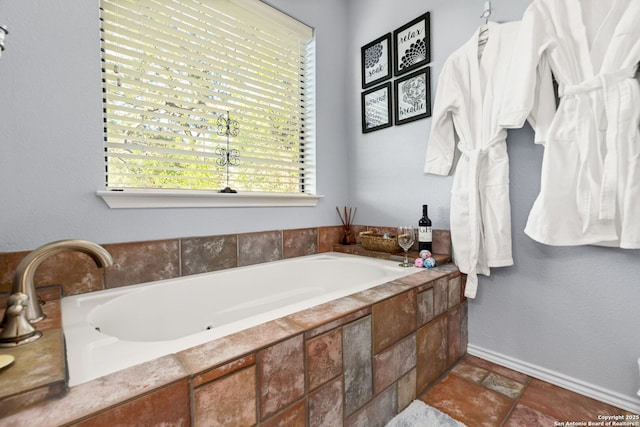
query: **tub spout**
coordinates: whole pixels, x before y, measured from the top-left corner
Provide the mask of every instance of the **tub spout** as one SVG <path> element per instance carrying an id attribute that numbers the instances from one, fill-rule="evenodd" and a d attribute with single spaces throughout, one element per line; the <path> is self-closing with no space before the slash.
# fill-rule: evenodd
<path id="1" fill-rule="evenodd" d="M 15 274 L 13 283 L 12 294 L 19 293 L 24 293 L 29 297 L 26 304 L 26 317 L 30 322 L 34 323 L 44 319 L 45 317 L 36 294 L 34 280 L 36 270 L 44 260 L 55 254 L 65 251 L 76 251 L 84 253 L 90 256 L 96 263 L 98 267 L 104 268 L 113 265 L 113 260 L 108 251 L 98 244 L 83 240 L 61 240 L 46 244 L 36 249 L 27 255 L 19 264 Z M 5 312 L 5 316 L 2 322 L 3 326 L 7 322 L 7 312 Z"/>

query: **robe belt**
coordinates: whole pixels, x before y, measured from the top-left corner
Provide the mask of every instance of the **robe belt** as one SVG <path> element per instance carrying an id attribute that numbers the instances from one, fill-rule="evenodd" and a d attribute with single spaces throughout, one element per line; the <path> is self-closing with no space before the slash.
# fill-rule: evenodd
<path id="1" fill-rule="evenodd" d="M 506 140 L 507 132 L 505 129 L 501 129 L 499 133 L 495 136 L 482 148 L 472 148 L 468 146 L 461 140 L 457 145 L 460 152 L 468 158 L 469 162 L 469 168 L 468 173 L 469 179 L 468 183 L 469 205 L 469 244 L 470 250 L 468 262 L 469 262 L 469 271 L 465 272 L 467 275 L 467 279 L 465 289 L 465 296 L 469 298 L 475 298 L 477 291 L 478 278 L 477 277 L 477 267 L 479 259 L 480 241 L 480 223 L 479 176 L 479 166 L 481 161 L 488 153 L 491 148 L 495 145 Z"/>
<path id="2" fill-rule="evenodd" d="M 619 131 L 618 126 L 621 98 L 621 86 L 624 81 L 634 77 L 636 69 L 635 65 L 612 73 L 603 73 L 576 85 L 567 85 L 560 89 L 560 96 L 564 99 L 568 97 L 575 97 L 578 101 L 575 118 L 577 141 L 580 157 L 580 165 L 577 178 L 578 182 L 576 196 L 579 212 L 583 212 L 582 225 L 582 231 L 587 232 L 591 222 L 591 209 L 589 184 L 593 179 L 594 171 L 590 169 L 589 163 L 593 163 L 599 154 L 598 149 L 602 144 L 600 137 L 600 120 L 588 95 L 592 91 L 602 91 L 604 112 L 607 122 L 605 140 L 606 154 L 598 166 L 602 168 L 600 180 L 595 183 L 599 185 L 599 206 L 597 219 L 602 220 L 611 220 L 615 219 L 618 170 L 618 161 L 617 144 Z M 590 127 L 595 125 L 596 148 L 589 143 L 589 135 Z M 594 175 L 599 175 L 597 169 Z"/>

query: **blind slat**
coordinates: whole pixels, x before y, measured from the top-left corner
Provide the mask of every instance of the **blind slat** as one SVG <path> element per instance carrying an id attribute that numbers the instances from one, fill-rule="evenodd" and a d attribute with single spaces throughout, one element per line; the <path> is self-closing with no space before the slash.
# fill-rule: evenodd
<path id="1" fill-rule="evenodd" d="M 130 79 L 126 77 L 111 76 L 106 73 L 104 87 L 110 89 L 114 97 L 120 97 L 122 101 L 131 100 L 140 105 L 143 99 L 147 99 L 149 105 L 153 105 L 165 103 L 169 100 L 182 103 L 193 108 L 201 108 L 209 106 L 228 104 L 235 99 L 233 93 L 216 92 L 210 91 L 201 86 L 198 93 L 198 87 L 185 85 L 175 81 L 169 86 L 169 81 L 156 80 L 156 84 L 143 82 L 138 79 Z M 303 110 L 296 99 L 281 98 L 277 99 L 257 96 L 259 92 L 253 91 L 252 98 L 237 100 L 238 104 L 254 105 L 253 112 L 265 111 L 268 106 L 270 111 L 276 110 L 283 115 L 290 113 L 292 109 L 298 112 Z M 255 102 L 260 100 L 272 101 L 268 104 Z M 221 88 L 226 92 L 234 89 L 233 87 Z M 160 82 L 166 83 L 162 86 L 158 85 Z M 240 90 L 243 88 L 235 88 Z"/>
<path id="2" fill-rule="evenodd" d="M 287 46 L 286 43 L 280 43 L 279 49 L 287 49 L 288 55 L 282 55 L 275 51 L 256 50 L 261 47 L 257 45 L 251 46 L 241 44 L 245 38 L 237 38 L 234 50 L 234 44 L 230 44 L 229 34 L 225 31 L 213 30 L 211 34 L 207 34 L 207 38 L 190 44 L 176 44 L 175 35 L 169 34 L 156 27 L 162 23 L 151 25 L 145 25 L 143 32 L 132 30 L 123 26 L 122 20 L 120 25 L 111 24 L 107 23 L 103 24 L 103 30 L 118 34 L 112 39 L 115 46 L 121 45 L 123 49 L 126 45 L 130 50 L 129 55 L 136 57 L 150 47 L 157 46 L 158 54 L 170 55 L 180 54 L 179 58 L 192 54 L 207 60 L 235 64 L 245 64 L 248 57 L 252 56 L 263 64 L 285 73 L 296 74 L 290 67 L 299 63 L 300 57 L 305 56 L 298 45 Z M 226 44 L 220 44 L 216 40 L 224 40 Z M 130 25 L 139 25 L 132 19 Z"/>

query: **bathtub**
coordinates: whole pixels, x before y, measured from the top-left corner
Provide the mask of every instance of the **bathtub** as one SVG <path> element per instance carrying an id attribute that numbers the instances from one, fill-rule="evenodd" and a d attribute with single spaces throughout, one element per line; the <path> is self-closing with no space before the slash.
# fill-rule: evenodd
<path id="1" fill-rule="evenodd" d="M 400 268 L 398 262 L 338 253 L 326 253 L 159 281 L 62 298 L 62 318 L 67 350 L 70 387 L 122 369 L 219 338 L 265 322 L 385 283 L 416 272 L 416 268 Z"/>

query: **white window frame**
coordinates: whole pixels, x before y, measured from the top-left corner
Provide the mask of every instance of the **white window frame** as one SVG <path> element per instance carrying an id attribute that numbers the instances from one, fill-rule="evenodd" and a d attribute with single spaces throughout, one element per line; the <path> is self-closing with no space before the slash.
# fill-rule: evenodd
<path id="1" fill-rule="evenodd" d="M 210 190 L 139 188 L 130 188 L 106 187 L 96 193 L 112 208 L 151 208 L 174 207 L 251 207 L 274 206 L 315 206 L 323 196 L 315 195 L 315 146 L 313 126 L 315 122 L 314 109 L 315 98 L 313 87 L 315 83 L 311 79 L 310 89 L 306 97 L 306 115 L 304 139 L 305 163 L 308 162 L 309 168 L 305 170 L 305 178 L 311 173 L 311 179 L 305 179 L 305 192 L 279 192 L 249 191 L 232 194 L 220 193 L 214 189 Z M 259 14 L 261 18 L 291 26 L 300 25 L 299 31 L 310 30 L 303 24 L 299 23 L 281 12 L 257 0 L 228 0 L 232 3 L 239 5 Z M 307 75 L 313 80 L 313 60 Z"/>

